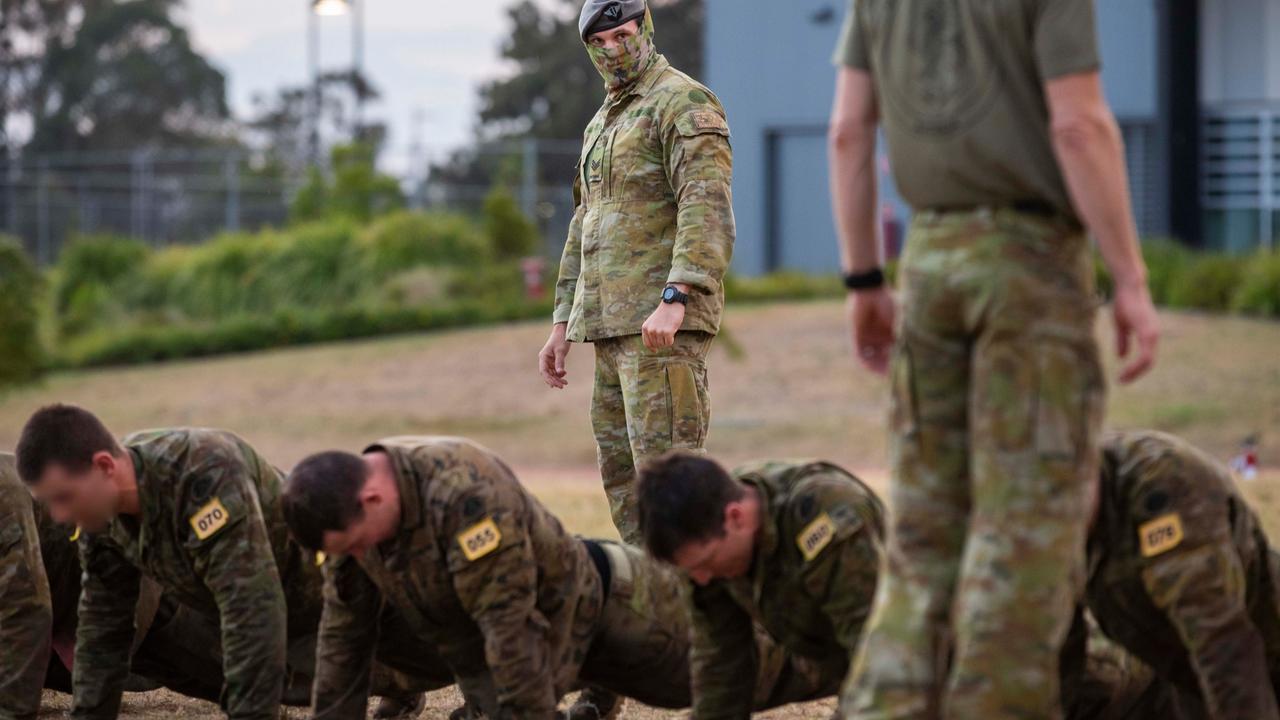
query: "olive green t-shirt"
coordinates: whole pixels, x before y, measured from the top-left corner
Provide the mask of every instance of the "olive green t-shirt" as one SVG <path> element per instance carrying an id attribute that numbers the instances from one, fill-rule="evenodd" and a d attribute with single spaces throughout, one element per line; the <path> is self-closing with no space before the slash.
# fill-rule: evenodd
<path id="1" fill-rule="evenodd" d="M 835 58 L 835 63 L 872 73 L 896 185 L 909 204 L 917 210 L 1031 203 L 1046 204 L 1067 217 L 1077 219 L 1052 147 L 1043 83 L 1058 77 L 1099 70 L 1094 0 L 853 0 Z"/>

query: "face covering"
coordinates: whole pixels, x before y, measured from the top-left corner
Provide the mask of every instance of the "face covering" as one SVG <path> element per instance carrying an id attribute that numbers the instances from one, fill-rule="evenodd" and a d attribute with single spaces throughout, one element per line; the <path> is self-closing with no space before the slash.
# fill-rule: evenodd
<path id="1" fill-rule="evenodd" d="M 610 93 L 614 93 L 634 83 L 652 63 L 657 54 L 653 40 L 654 28 L 651 12 L 646 10 L 638 33 L 611 48 L 596 47 L 588 43 L 587 50 L 591 61 L 603 78 Z"/>

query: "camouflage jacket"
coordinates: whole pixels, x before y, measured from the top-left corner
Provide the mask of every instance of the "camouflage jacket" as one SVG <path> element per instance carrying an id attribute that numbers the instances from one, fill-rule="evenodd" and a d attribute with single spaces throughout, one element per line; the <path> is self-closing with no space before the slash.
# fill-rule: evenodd
<path id="1" fill-rule="evenodd" d="M 1236 491 L 1229 470 L 1179 439 L 1156 432 L 1133 432 L 1108 435 L 1103 444 L 1102 481 L 1098 513 L 1089 538 L 1087 601 L 1102 630 L 1168 680 L 1203 697 L 1209 717 L 1221 720 L 1228 718 L 1275 719 L 1278 711 L 1272 682 L 1280 678 L 1280 572 L 1280 561 L 1271 550 L 1255 516 Z"/>
<path id="2" fill-rule="evenodd" d="M 488 714 L 495 718 L 553 718 L 559 698 L 573 686 L 602 609 L 601 581 L 582 543 L 520 485 L 509 468 L 489 451 L 461 438 L 405 438 L 384 439 L 366 451 L 384 451 L 392 461 L 400 494 L 402 521 L 397 535 L 360 557 L 329 558 L 325 563 L 325 606 L 319 636 L 314 697 L 316 718 L 364 718 L 370 660 L 378 642 L 431 643 L 450 666 L 464 691 L 485 684 L 495 690 L 499 709 Z M 389 603 L 414 628 L 415 638 L 377 638 L 377 623 L 383 603 Z"/>
<path id="3" fill-rule="evenodd" d="M 174 429 L 143 432 L 126 438 L 123 444 L 136 466 L 140 516 L 118 516 L 99 534 L 82 533 L 80 551 L 84 573 L 74 671 L 74 718 L 115 718 L 128 665 L 141 577 L 150 577 L 178 602 L 220 620 L 225 682 L 222 705 L 230 718 L 276 720 L 286 670 L 286 641 L 291 625 L 314 628 L 319 607 L 320 577 L 313 561 L 289 538 L 280 508 L 281 474 L 238 437 L 220 430 Z"/>
<path id="4" fill-rule="evenodd" d="M 49 655 L 53 616 L 48 585 L 41 556 L 38 530 L 35 521 L 31 496 L 17 476 L 14 459 L 11 454 L 0 454 L 0 720 L 27 720 L 35 718 L 39 710 L 41 692 Z"/>
<path id="5" fill-rule="evenodd" d="M 760 493 L 761 517 L 753 563 L 746 577 L 716 581 L 692 590 L 694 634 L 691 657 L 694 701 L 693 716 L 698 720 L 746 718 L 750 716 L 755 664 L 752 623 L 757 621 L 786 651 L 821 663 L 838 676 L 845 672 L 872 607 L 881 559 L 884 525 L 882 504 L 871 490 L 841 468 L 825 463 L 766 462 L 739 467 L 732 474 Z"/>
<path id="6" fill-rule="evenodd" d="M 659 306 L 662 288 L 670 281 L 692 285 L 682 330 L 717 333 L 724 305 L 722 280 L 731 259 L 735 235 L 731 190 L 732 162 L 728 127 L 720 101 L 709 91 L 659 56 L 634 84 L 609 95 L 584 133 L 584 144 L 574 184 L 577 205 L 561 260 L 553 322 L 568 322 L 568 339 L 578 342 L 638 334 L 645 319 Z"/>

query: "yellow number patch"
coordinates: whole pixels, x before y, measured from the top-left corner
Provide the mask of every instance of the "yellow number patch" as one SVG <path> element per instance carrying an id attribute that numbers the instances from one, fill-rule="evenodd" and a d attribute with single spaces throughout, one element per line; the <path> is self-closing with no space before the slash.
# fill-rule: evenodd
<path id="1" fill-rule="evenodd" d="M 70 537 L 70 542 L 77 542 L 81 535 L 81 527 L 77 525 L 73 533 Z"/>
<path id="2" fill-rule="evenodd" d="M 317 551 L 314 557 L 315 565 L 318 567 L 323 566 L 327 558 L 327 554 L 322 551 Z"/>
<path id="3" fill-rule="evenodd" d="M 459 545 L 468 561 L 474 561 L 490 553 L 499 547 L 502 537 L 501 532 L 491 518 L 486 518 L 485 520 L 459 533 L 456 538 Z"/>
<path id="4" fill-rule="evenodd" d="M 1177 513 L 1159 517 L 1140 526 L 1138 531 L 1139 535 L 1141 553 L 1143 557 L 1152 557 L 1171 550 L 1179 545 L 1183 539 L 1183 529 L 1180 517 Z"/>
<path id="5" fill-rule="evenodd" d="M 810 561 L 815 557 L 834 539 L 836 527 L 828 514 L 824 512 L 804 528 L 796 538 L 796 542 L 803 555 L 806 562 Z"/>
<path id="6" fill-rule="evenodd" d="M 204 540 L 210 537 L 224 527 L 230 520 L 229 514 L 219 499 L 214 498 L 189 518 L 189 522 L 195 532 L 198 539 Z"/>

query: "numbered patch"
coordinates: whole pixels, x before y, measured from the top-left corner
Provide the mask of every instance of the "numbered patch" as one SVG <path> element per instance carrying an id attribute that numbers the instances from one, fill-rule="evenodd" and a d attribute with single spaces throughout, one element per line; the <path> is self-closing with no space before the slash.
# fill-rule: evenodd
<path id="1" fill-rule="evenodd" d="M 457 535 L 457 541 L 468 561 L 474 561 L 494 551 L 499 547 L 502 537 L 500 530 L 491 518 L 486 518 L 485 520 L 470 527 Z"/>
<path id="2" fill-rule="evenodd" d="M 803 555 L 806 562 L 810 561 L 820 553 L 835 537 L 836 526 L 828 514 L 824 512 L 805 527 L 796 538 L 796 542 Z"/>
<path id="3" fill-rule="evenodd" d="M 230 520 L 229 514 L 218 498 L 214 498 L 189 518 L 190 524 L 194 530 L 198 539 L 204 540 L 212 536 L 225 526 Z"/>
<path id="4" fill-rule="evenodd" d="M 1183 529 L 1180 516 L 1175 513 L 1162 516 L 1145 523 L 1139 527 L 1140 550 L 1143 557 L 1152 557 L 1173 549 L 1179 545 L 1183 539 Z"/>
<path id="5" fill-rule="evenodd" d="M 318 567 L 323 566 L 327 558 L 327 554 L 322 551 L 316 551 L 314 558 L 315 565 Z"/>

